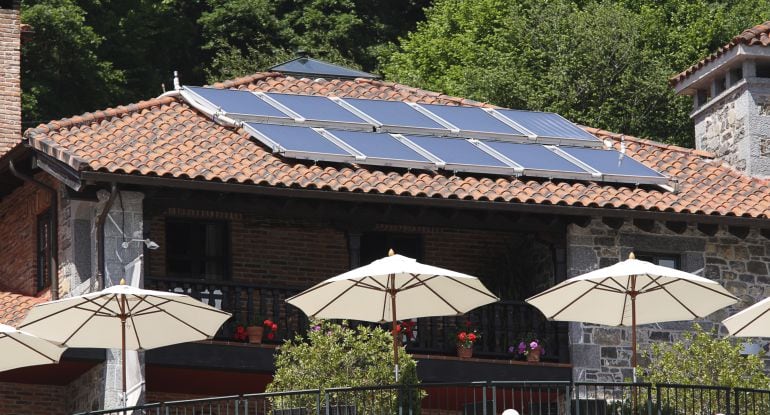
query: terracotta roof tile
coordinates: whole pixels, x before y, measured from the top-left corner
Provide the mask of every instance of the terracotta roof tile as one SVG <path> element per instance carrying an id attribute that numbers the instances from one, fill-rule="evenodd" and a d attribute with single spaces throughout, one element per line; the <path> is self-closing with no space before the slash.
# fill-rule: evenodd
<path id="1" fill-rule="evenodd" d="M 679 182 L 679 193 L 674 193 L 652 186 L 638 188 L 593 182 L 548 181 L 477 175 L 454 176 L 447 172 L 407 172 L 379 167 L 326 163 L 315 165 L 274 155 L 243 131 L 229 129 L 215 123 L 176 97 L 164 97 L 49 123 L 28 131 L 25 135 L 32 146 L 70 164 L 76 169 L 115 173 L 151 175 L 189 180 L 203 180 L 256 185 L 434 198 L 481 200 L 512 203 L 538 203 L 560 205 L 759 217 L 770 217 L 770 198 L 765 189 L 767 181 L 750 177 L 711 159 L 714 154 L 664 144 L 587 127 L 587 131 L 612 142 L 619 149 L 621 139 L 625 142 L 627 155 L 671 176 Z M 262 73 L 214 85 L 252 90 L 314 94 L 323 89 L 325 95 L 368 98 L 381 98 L 458 105 L 487 105 L 388 82 L 361 79 L 340 81 L 297 79 L 273 73 Z"/>
<path id="2" fill-rule="evenodd" d="M 44 302 L 50 299 L 50 293 L 48 292 L 38 297 L 26 296 L 21 294 L 4 291 L 0 291 L 0 323 L 10 325 L 18 324 L 24 317 L 30 308 L 36 304 Z"/>
<path id="3" fill-rule="evenodd" d="M 724 55 L 738 45 L 755 46 L 760 46 L 765 47 L 770 45 L 770 21 L 765 22 L 745 30 L 740 34 L 732 38 L 731 41 L 724 45 L 708 56 L 685 70 L 669 79 L 670 84 L 673 86 L 686 79 L 696 71 L 713 61 Z"/>

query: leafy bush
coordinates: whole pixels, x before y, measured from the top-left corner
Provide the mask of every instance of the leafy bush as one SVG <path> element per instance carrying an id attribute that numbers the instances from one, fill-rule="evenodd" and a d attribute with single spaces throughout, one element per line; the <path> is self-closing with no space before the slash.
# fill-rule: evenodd
<path id="1" fill-rule="evenodd" d="M 714 330 L 708 332 L 695 323 L 692 332 L 684 334 L 682 340 L 672 343 L 661 343 L 653 344 L 650 352 L 645 353 L 650 362 L 648 368 L 639 368 L 638 373 L 643 373 L 644 380 L 656 384 L 703 385 L 730 388 L 767 389 L 770 387 L 770 378 L 763 371 L 764 365 L 759 356 L 753 355 L 745 356 L 741 355 L 741 345 L 726 338 L 719 338 Z M 663 395 L 661 405 L 665 413 L 678 413 L 671 408 L 683 408 L 703 406 L 704 413 L 709 413 L 711 402 L 707 397 L 719 393 L 718 391 L 706 392 L 697 389 L 681 387 L 674 393 Z M 763 402 L 758 402 L 748 413 L 765 414 L 770 412 L 770 406 L 763 398 Z"/>
<path id="2" fill-rule="evenodd" d="M 352 328 L 346 325 L 324 321 L 313 323 L 305 336 L 299 335 L 284 344 L 276 358 L 276 370 L 273 381 L 267 387 L 267 392 L 274 392 L 311 389 L 320 389 L 324 391 L 329 388 L 395 385 L 393 346 L 391 334 L 380 328 L 372 328 L 362 325 Z M 336 393 L 331 394 L 334 405 L 343 406 L 365 400 L 368 408 L 393 408 L 378 412 L 391 412 L 398 404 L 412 406 L 414 412 L 419 406 L 420 394 L 404 392 L 400 396 L 393 390 L 384 390 L 379 392 L 368 391 Z M 416 372 L 416 362 L 403 349 L 399 347 L 400 385 L 415 385 L 419 382 Z M 282 407 L 306 408 L 312 412 L 317 404 L 314 396 L 297 396 L 287 403 L 286 399 L 280 402 Z"/>

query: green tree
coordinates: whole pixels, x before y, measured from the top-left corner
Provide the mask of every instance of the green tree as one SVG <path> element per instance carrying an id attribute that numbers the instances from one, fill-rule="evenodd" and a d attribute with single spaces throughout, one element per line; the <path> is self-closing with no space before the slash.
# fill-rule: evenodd
<path id="1" fill-rule="evenodd" d="M 273 380 L 267 387 L 268 392 L 314 389 L 324 390 L 335 387 L 378 386 L 394 384 L 394 364 L 391 334 L 379 328 L 371 328 L 361 325 L 351 328 L 346 325 L 324 321 L 312 324 L 306 336 L 299 335 L 282 345 L 275 362 L 276 370 Z M 388 408 L 396 404 L 397 394 L 387 391 L 363 397 L 352 392 L 333 396 L 336 403 L 342 405 L 351 405 L 358 399 L 366 399 L 371 408 Z M 399 348 L 400 371 L 400 382 L 404 385 L 413 385 L 417 383 L 416 364 L 410 355 L 405 352 L 403 348 Z M 302 407 L 311 408 L 315 406 L 315 397 L 305 397 L 278 399 L 273 402 L 274 407 L 286 408 L 298 405 Z"/>
<path id="2" fill-rule="evenodd" d="M 655 383 L 692 384 L 725 387 L 767 389 L 770 385 L 770 378 L 764 372 L 764 364 L 758 355 L 741 356 L 741 345 L 723 337 L 718 337 L 715 331 L 705 332 L 699 324 L 694 324 L 692 332 L 685 333 L 680 341 L 672 343 L 654 343 L 646 356 L 650 362 L 647 368 L 639 368 L 639 373 L 644 373 L 644 380 Z"/>
<path id="3" fill-rule="evenodd" d="M 111 62 L 101 59 L 96 53 L 104 38 L 85 23 L 85 11 L 72 0 L 41 0 L 37 1 L 26 1 L 22 6 L 21 20 L 34 28 L 34 34 L 22 49 L 22 107 L 27 126 L 63 116 L 75 114 L 105 106 L 112 102 L 113 97 L 120 94 L 125 75 L 121 70 L 115 68 Z"/>
<path id="4" fill-rule="evenodd" d="M 745 28 L 762 21 L 761 16 L 770 14 L 770 3 L 752 0 L 748 7 L 741 2 L 687 1 L 585 1 L 553 0 L 546 2 L 530 0 L 439 0 L 427 12 L 427 20 L 401 42 L 401 49 L 382 62 L 387 77 L 400 82 L 515 108 L 555 111 L 579 123 L 679 144 L 692 145 L 693 131 L 688 115 L 691 107 L 689 99 L 676 96 L 668 85 L 668 78 L 709 53 Z"/>

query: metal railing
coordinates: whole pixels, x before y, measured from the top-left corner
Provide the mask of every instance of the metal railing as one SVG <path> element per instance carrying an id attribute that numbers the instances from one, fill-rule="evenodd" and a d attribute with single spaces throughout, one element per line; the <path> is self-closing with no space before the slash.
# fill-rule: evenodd
<path id="1" fill-rule="evenodd" d="M 770 390 L 763 390 L 689 385 L 633 383 L 518 382 L 471 382 L 467 383 L 436 383 L 413 386 L 394 385 L 388 386 L 335 388 L 274 393 L 263 393 L 156 403 L 133 407 L 80 413 L 76 415 L 106 415 L 110 414 L 155 415 L 424 415 L 497 415 L 508 409 L 513 409 L 522 415 L 770 415 Z"/>
<path id="2" fill-rule="evenodd" d="M 536 333 L 546 350 L 542 360 L 568 362 L 567 329 L 565 323 L 549 322 L 539 311 L 522 301 L 505 300 L 473 310 L 461 317 L 417 318 L 414 338 L 406 343 L 409 353 L 448 354 L 455 352 L 457 330 L 464 327 L 467 320 L 483 335 L 474 347 L 474 354 L 480 357 L 512 359 L 508 347 L 517 345 L 531 333 Z M 216 338 L 232 340 L 236 322 L 261 324 L 256 317 L 273 319 L 279 326 L 274 341 L 279 342 L 292 337 L 296 333 L 304 333 L 308 326 L 308 320 L 300 310 L 285 303 L 286 299 L 301 291 L 299 288 L 277 287 L 229 281 L 213 281 L 146 277 L 145 284 L 148 289 L 185 293 L 210 305 L 232 313 L 234 317 L 224 324 Z"/>

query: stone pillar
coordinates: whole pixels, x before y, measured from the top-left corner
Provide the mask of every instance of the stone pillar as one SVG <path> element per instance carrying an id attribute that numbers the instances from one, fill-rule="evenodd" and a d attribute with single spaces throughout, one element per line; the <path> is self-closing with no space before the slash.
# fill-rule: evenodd
<path id="1" fill-rule="evenodd" d="M 125 271 L 125 266 L 142 255 L 144 247 L 142 242 L 131 242 L 132 239 L 143 239 L 143 194 L 136 192 L 120 191 L 113 204 L 106 219 L 104 229 L 105 277 L 105 286 L 119 285 L 121 279 L 126 278 Z M 104 365 L 103 404 L 104 409 L 121 407 L 122 385 L 121 353 L 120 349 L 108 349 Z M 109 197 L 109 192 L 100 191 L 98 195 L 99 201 L 92 223 L 96 224 L 96 218 L 104 207 Z M 92 275 L 96 275 L 98 271 L 96 247 L 92 252 Z M 98 229 L 93 229 L 93 238 L 95 242 Z M 142 378 L 144 374 L 144 363 L 141 364 Z M 140 353 L 140 362 L 143 362 L 143 353 Z M 127 249 L 122 246 L 123 242 L 127 242 Z"/>

